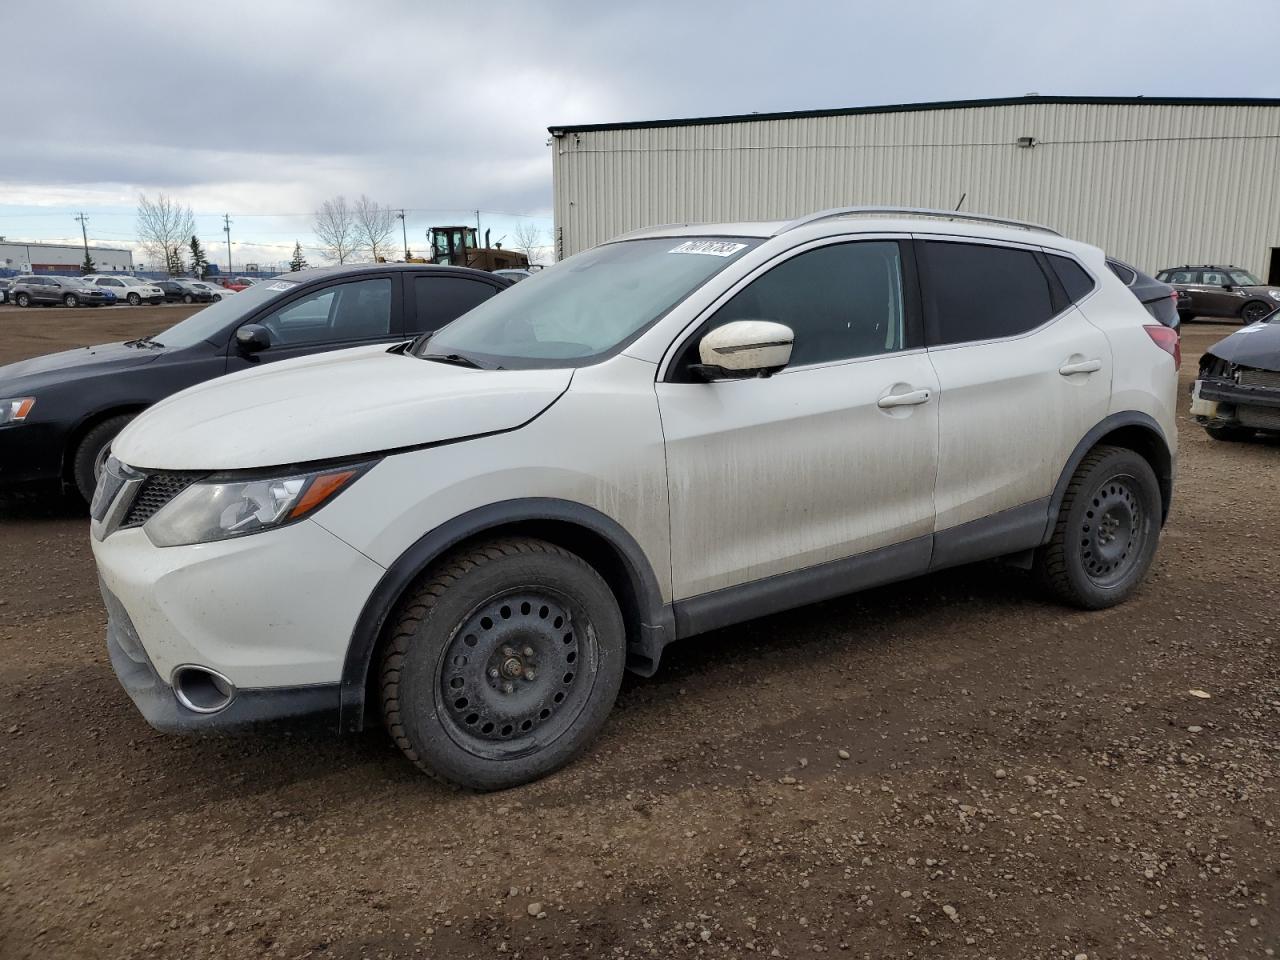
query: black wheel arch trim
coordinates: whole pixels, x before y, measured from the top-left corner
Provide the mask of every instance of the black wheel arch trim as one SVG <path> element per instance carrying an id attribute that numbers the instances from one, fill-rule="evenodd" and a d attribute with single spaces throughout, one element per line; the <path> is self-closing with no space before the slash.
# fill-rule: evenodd
<path id="1" fill-rule="evenodd" d="M 370 664 L 388 619 L 405 590 L 432 563 L 458 544 L 474 539 L 490 531 L 498 532 L 520 525 L 555 524 L 565 528 L 576 527 L 608 545 L 617 556 L 629 585 L 638 619 L 628 637 L 628 668 L 647 677 L 656 671 L 662 648 L 675 637 L 673 608 L 663 602 L 656 574 L 638 543 L 619 523 L 597 510 L 574 502 L 552 498 L 518 498 L 483 506 L 453 518 L 419 538 L 392 563 L 368 597 L 352 631 L 344 663 L 340 692 L 340 730 L 351 733 L 363 729 Z"/>
<path id="2" fill-rule="evenodd" d="M 1154 418 L 1140 411 L 1121 411 L 1105 418 L 1088 431 L 1076 446 L 1063 469 L 1051 495 L 1046 524 L 1041 543 L 1046 543 L 1050 540 L 1070 480 L 1086 455 L 1109 435 L 1119 430 L 1138 428 L 1148 435 L 1148 442 L 1159 443 L 1158 449 L 1163 451 L 1166 462 L 1151 462 L 1152 469 L 1156 474 L 1162 496 L 1161 523 L 1167 519 L 1170 507 L 1174 477 L 1175 455 L 1162 428 Z M 1140 454 L 1146 455 L 1148 451 L 1138 450 Z"/>

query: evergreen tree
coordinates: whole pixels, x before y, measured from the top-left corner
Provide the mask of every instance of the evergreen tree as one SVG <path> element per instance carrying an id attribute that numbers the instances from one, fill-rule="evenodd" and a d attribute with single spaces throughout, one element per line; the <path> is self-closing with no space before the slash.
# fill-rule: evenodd
<path id="1" fill-rule="evenodd" d="M 88 275 L 94 273 L 96 269 L 96 265 L 89 253 L 86 251 L 85 256 L 80 268 L 82 272 L 82 275 Z"/>
<path id="2" fill-rule="evenodd" d="M 289 264 L 291 272 L 297 272 L 309 268 L 301 247 L 300 241 L 296 241 L 292 259 Z"/>
<path id="3" fill-rule="evenodd" d="M 180 247 L 175 246 L 167 251 L 167 260 L 166 269 L 170 276 L 180 276 L 185 270 L 185 266 L 180 251 Z"/>
<path id="4" fill-rule="evenodd" d="M 190 239 L 189 244 L 192 271 L 198 279 L 203 279 L 208 267 L 207 257 L 203 248 L 197 236 L 193 235 Z"/>

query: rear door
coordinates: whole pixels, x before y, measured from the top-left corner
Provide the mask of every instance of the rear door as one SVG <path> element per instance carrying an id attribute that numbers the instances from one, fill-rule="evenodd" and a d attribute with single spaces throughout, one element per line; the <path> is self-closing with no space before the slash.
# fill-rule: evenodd
<path id="1" fill-rule="evenodd" d="M 309 287 L 264 314 L 258 314 L 245 322 L 265 326 L 271 334 L 271 346 L 257 353 L 246 354 L 238 349 L 233 335 L 228 350 L 228 373 L 259 364 L 332 350 L 381 343 L 393 343 L 403 338 L 399 291 L 400 276 L 393 272 L 385 274 L 361 274 L 341 279 L 320 287 Z"/>
<path id="2" fill-rule="evenodd" d="M 406 293 L 405 322 L 405 335 L 412 336 L 433 332 L 498 293 L 503 286 L 482 276 L 471 276 L 442 272 L 423 271 L 412 275 Z"/>
<path id="3" fill-rule="evenodd" d="M 938 537 L 935 565 L 956 562 L 947 554 L 955 539 L 943 537 L 941 532 L 1023 507 L 990 523 L 1014 530 L 1023 519 L 1032 527 L 1039 508 L 1039 528 L 1043 531 L 1045 502 L 1079 439 L 1108 413 L 1112 362 L 1108 340 L 1070 300 L 1085 303 L 1096 280 L 1072 258 L 1074 297 L 1068 297 L 1046 255 L 1036 247 L 975 241 L 967 238 L 918 238 L 929 353 L 940 384 L 940 448 L 935 497 Z"/>

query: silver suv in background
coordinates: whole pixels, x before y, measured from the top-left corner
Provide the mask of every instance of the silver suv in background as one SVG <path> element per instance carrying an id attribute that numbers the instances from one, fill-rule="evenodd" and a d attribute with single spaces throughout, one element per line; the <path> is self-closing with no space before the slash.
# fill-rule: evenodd
<path id="1" fill-rule="evenodd" d="M 9 292 L 10 298 L 19 307 L 60 305 L 67 307 L 111 305 L 118 302 L 113 295 L 96 287 L 85 278 L 48 275 L 26 275 L 16 277 Z"/>

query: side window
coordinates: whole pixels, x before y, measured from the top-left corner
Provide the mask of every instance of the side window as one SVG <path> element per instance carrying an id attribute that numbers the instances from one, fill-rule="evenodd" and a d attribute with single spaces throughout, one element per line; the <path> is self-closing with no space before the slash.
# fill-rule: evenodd
<path id="1" fill-rule="evenodd" d="M 906 339 L 901 250 L 898 242 L 869 240 L 830 245 L 807 251 L 784 261 L 744 288 L 714 314 L 705 329 L 713 329 L 731 321 L 751 319 L 769 320 L 789 326 L 795 334 L 790 366 L 828 362 L 903 350 Z"/>
<path id="2" fill-rule="evenodd" d="M 1095 286 L 1093 278 L 1074 260 L 1068 257 L 1050 254 L 1048 258 L 1071 303 L 1077 302 L 1093 290 Z M 1124 280 L 1118 269 L 1112 266 L 1113 272 Z"/>
<path id="3" fill-rule="evenodd" d="M 414 318 L 406 324 L 406 334 L 413 335 L 436 330 L 499 292 L 489 283 L 457 276 L 441 275 L 437 276 L 416 276 L 413 282 L 414 308 Z"/>
<path id="4" fill-rule="evenodd" d="M 927 299 L 930 304 L 930 338 L 935 345 L 971 342 L 1014 336 L 1032 330 L 1049 320 L 1055 312 L 1049 281 L 1032 251 L 1015 248 L 941 241 L 925 241 Z"/>
<path id="5" fill-rule="evenodd" d="M 1106 263 L 1111 272 L 1115 275 L 1127 286 L 1132 285 L 1136 280 L 1136 273 L 1118 261 L 1107 260 Z"/>
<path id="6" fill-rule="evenodd" d="M 274 342 L 284 345 L 291 345 L 370 338 L 389 335 L 391 310 L 391 278 L 377 278 L 331 286 L 312 293 L 292 302 L 271 314 L 261 322 L 270 330 Z"/>
<path id="7" fill-rule="evenodd" d="M 1231 280 L 1225 273 L 1217 271 L 1204 271 L 1201 276 L 1200 283 L 1208 285 L 1223 286 L 1230 284 Z"/>
<path id="8" fill-rule="evenodd" d="M 1194 284 L 1199 282 L 1196 271 L 1173 271 L 1167 274 L 1166 282 L 1184 284 Z"/>

